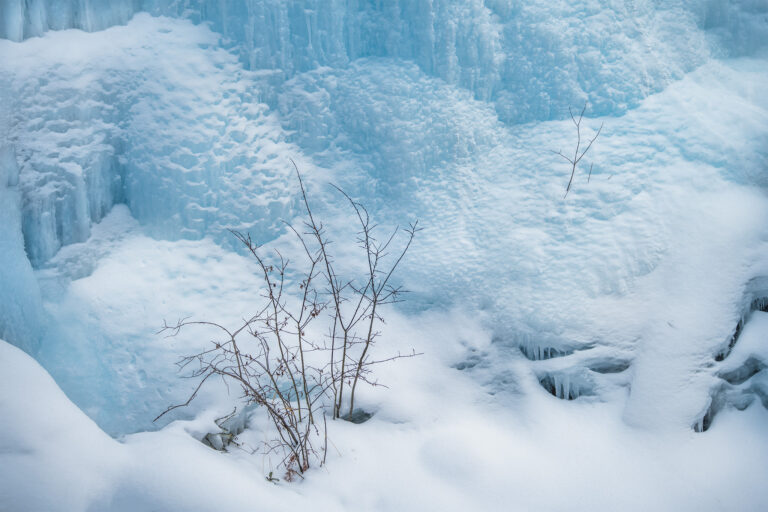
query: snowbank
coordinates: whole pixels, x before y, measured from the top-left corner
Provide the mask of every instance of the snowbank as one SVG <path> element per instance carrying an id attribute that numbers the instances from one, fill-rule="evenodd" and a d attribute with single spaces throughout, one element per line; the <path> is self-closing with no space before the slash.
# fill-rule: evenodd
<path id="1" fill-rule="evenodd" d="M 433 316 L 412 320 L 391 317 L 392 330 L 404 338 L 425 340 L 422 346 L 430 355 L 388 368 L 381 376 L 392 388 L 366 397 L 365 406 L 377 411 L 373 419 L 361 425 L 331 422 L 328 468 L 312 470 L 303 482 L 273 485 L 265 480 L 270 462 L 246 451 L 216 452 L 194 438 L 213 426 L 211 413 L 194 422 L 176 422 L 160 432 L 131 435 L 119 442 L 110 438 L 70 402 L 41 367 L 20 350 L 0 341 L 0 416 L 5 418 L 0 444 L 0 505 L 6 510 L 133 512 L 141 510 L 206 511 L 237 509 L 284 511 L 308 508 L 319 511 L 356 510 L 384 511 L 437 509 L 449 511 L 476 510 L 652 510 L 759 511 L 768 504 L 768 490 L 762 485 L 768 446 L 763 429 L 768 413 L 754 406 L 743 413 L 723 412 L 717 428 L 703 434 L 666 432 L 654 434 L 626 427 L 617 417 L 615 406 L 563 407 L 561 402 L 536 395 L 533 386 L 527 399 L 492 400 L 471 378 L 446 365 L 453 355 L 436 356 L 441 345 L 469 334 L 456 326 L 471 326 L 471 318 L 454 325 L 444 317 Z M 259 441 L 260 433 L 252 430 L 241 439 L 248 443 Z M 457 407 L 444 407 L 448 398 Z"/>

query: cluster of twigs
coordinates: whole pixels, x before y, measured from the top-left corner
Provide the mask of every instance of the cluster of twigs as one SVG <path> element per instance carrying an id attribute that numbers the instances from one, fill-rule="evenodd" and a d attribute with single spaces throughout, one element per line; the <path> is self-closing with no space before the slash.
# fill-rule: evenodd
<path id="1" fill-rule="evenodd" d="M 171 406 L 156 419 L 173 410 L 190 404 L 210 377 L 221 377 L 240 386 L 246 403 L 255 404 L 269 417 L 276 433 L 275 439 L 265 445 L 266 452 L 280 451 L 287 480 L 303 473 L 315 462 L 324 463 L 327 451 L 326 410 L 335 419 L 351 416 L 355 409 L 355 394 L 360 382 L 379 385 L 372 377 L 372 367 L 386 361 L 419 355 L 413 352 L 377 360 L 371 359 L 371 349 L 379 337 L 378 327 L 382 322 L 381 307 L 399 301 L 404 291 L 391 283 L 392 277 L 411 245 L 419 229 L 416 222 L 403 230 L 395 228 L 386 239 L 380 240 L 375 236 L 376 227 L 364 206 L 336 187 L 355 212 L 360 227 L 357 240 L 366 260 L 366 271 L 361 278 L 345 277 L 337 269 L 329 248 L 330 242 L 323 226 L 313 215 L 301 175 L 296 168 L 306 218 L 300 230 L 287 223 L 304 254 L 304 267 L 298 274 L 301 279 L 288 280 L 289 262 L 277 249 L 267 255 L 246 233 L 232 232 L 256 261 L 264 289 L 260 309 L 236 328 L 230 329 L 216 322 L 181 320 L 172 325 L 165 323 L 160 332 L 175 337 L 183 328 L 195 325 L 213 327 L 222 335 L 205 350 L 182 358 L 178 363 L 181 370 L 189 370 L 188 377 L 198 379 L 198 384 L 185 403 Z M 390 250 L 400 231 L 405 233 L 405 241 L 396 252 Z M 320 329 L 309 327 L 318 322 Z M 325 332 L 320 336 L 310 333 Z"/>
<path id="2" fill-rule="evenodd" d="M 567 197 L 568 193 L 571 189 L 576 170 L 580 162 L 592 146 L 595 141 L 599 136 L 603 127 L 603 123 L 592 138 L 588 140 L 584 148 L 584 141 L 582 141 L 581 125 L 587 106 L 586 102 L 578 117 L 575 116 L 570 106 L 569 109 L 569 114 L 576 128 L 577 136 L 576 144 L 573 156 L 568 156 L 560 151 L 551 151 L 566 160 L 571 166 L 571 171 L 570 178 L 564 196 Z M 588 182 L 590 181 L 593 167 L 591 164 L 588 177 Z"/>

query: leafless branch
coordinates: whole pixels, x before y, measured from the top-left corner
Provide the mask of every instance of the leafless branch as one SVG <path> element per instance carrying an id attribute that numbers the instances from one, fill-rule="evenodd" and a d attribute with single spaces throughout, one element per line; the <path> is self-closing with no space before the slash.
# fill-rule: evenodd
<path id="1" fill-rule="evenodd" d="M 594 136 L 593 136 L 582 150 L 582 126 L 583 117 L 587 107 L 587 102 L 577 117 L 569 106 L 569 113 L 576 130 L 577 137 L 575 149 L 572 157 L 567 156 L 559 150 L 558 151 L 550 150 L 550 151 L 566 160 L 571 166 L 570 178 L 563 198 L 567 197 L 568 193 L 571 189 L 573 182 L 576 170 L 580 162 L 591 148 L 593 144 L 599 136 L 603 127 L 602 123 Z M 588 183 L 591 178 L 592 168 L 591 163 L 588 179 Z"/>
<path id="2" fill-rule="evenodd" d="M 229 328 L 215 322 L 181 319 L 174 324 L 164 323 L 159 332 L 171 338 L 187 327 L 213 327 L 222 338 L 212 340 L 210 347 L 182 358 L 178 363 L 179 369 L 188 371 L 187 377 L 198 379 L 198 384 L 185 403 L 168 407 L 156 420 L 174 409 L 189 405 L 209 378 L 215 376 L 239 386 L 246 402 L 260 406 L 274 428 L 275 438 L 264 444 L 265 453 L 280 453 L 286 481 L 299 477 L 314 463 L 325 464 L 328 446 L 326 410 L 331 409 L 333 419 L 340 418 L 343 406 L 352 415 L 358 383 L 384 386 L 371 376 L 374 365 L 419 355 L 414 351 L 377 360 L 371 358 L 371 350 L 380 337 L 379 325 L 384 324 L 381 307 L 397 302 L 406 289 L 389 284 L 420 229 L 416 221 L 405 229 L 395 228 L 383 239 L 377 237 L 378 228 L 367 209 L 340 188 L 334 185 L 355 213 L 360 228 L 355 238 L 367 270 L 359 277 L 338 274 L 330 250 L 331 243 L 324 227 L 314 216 L 301 173 L 293 160 L 305 214 L 302 232 L 286 221 L 285 226 L 292 232 L 303 255 L 302 266 L 287 277 L 292 262 L 277 250 L 268 251 L 253 240 L 250 234 L 231 230 L 232 234 L 256 261 L 262 289 L 258 294 L 263 302 L 252 317 L 243 319 L 236 328 Z M 314 338 L 318 321 L 326 329 L 327 337 Z M 314 449 L 313 440 L 322 435 L 322 450 Z M 318 424 L 319 413 L 323 418 L 322 425 Z"/>

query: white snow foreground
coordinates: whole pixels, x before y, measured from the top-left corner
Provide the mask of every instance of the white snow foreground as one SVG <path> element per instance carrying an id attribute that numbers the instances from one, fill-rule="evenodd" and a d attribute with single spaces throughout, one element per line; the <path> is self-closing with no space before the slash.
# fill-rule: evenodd
<path id="1" fill-rule="evenodd" d="M 744 413 L 722 413 L 718 427 L 702 435 L 691 432 L 653 435 L 626 426 L 618 419 L 614 405 L 567 406 L 548 400 L 522 400 L 513 410 L 503 411 L 489 401 L 475 383 L 431 357 L 413 361 L 410 370 L 386 372 L 392 386 L 379 403 L 379 413 L 362 426 L 332 421 L 330 434 L 333 445 L 326 468 L 311 470 L 302 483 L 273 485 L 265 480 L 261 458 L 236 450 L 222 455 L 196 440 L 211 421 L 177 422 L 160 431 L 127 436 L 120 441 L 110 438 L 69 401 L 43 369 L 21 350 L 0 341 L 0 417 L 4 418 L 0 447 L 0 506 L 3 510 L 36 512 L 127 511 L 316 510 L 320 511 L 481 510 L 724 510 L 759 511 L 768 503 L 768 490 L 763 484 L 768 443 L 763 428 L 768 415 L 761 407 L 752 407 Z M 421 318 L 422 332 L 406 329 L 402 321 L 394 322 L 401 333 L 426 335 L 427 331 L 443 335 L 451 331 L 444 318 Z M 448 396 L 455 407 L 444 407 Z"/>
<path id="2" fill-rule="evenodd" d="M 0 437 L 0 509 L 11 511 L 63 511 L 216 510 L 228 507 L 252 507 L 256 504 L 266 510 L 276 510 L 290 502 L 291 495 L 279 497 L 253 487 L 254 475 L 220 456 L 180 430 L 168 430 L 148 437 L 137 435 L 120 442 L 111 438 L 72 404 L 42 367 L 26 354 L 5 342 L 0 340 L 0 415 L 3 419 L 3 431 Z"/>

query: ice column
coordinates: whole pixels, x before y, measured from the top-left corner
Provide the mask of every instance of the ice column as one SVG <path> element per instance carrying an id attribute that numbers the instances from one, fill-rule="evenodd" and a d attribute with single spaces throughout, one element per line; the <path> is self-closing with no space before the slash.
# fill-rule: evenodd
<path id="1" fill-rule="evenodd" d="M 0 337 L 32 354 L 37 350 L 42 326 L 42 308 L 39 288 L 24 249 L 24 241 L 21 229 L 21 196 L 18 186 L 19 171 L 13 146 L 0 146 L 0 284 Z"/>

